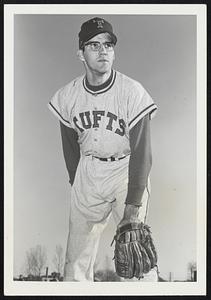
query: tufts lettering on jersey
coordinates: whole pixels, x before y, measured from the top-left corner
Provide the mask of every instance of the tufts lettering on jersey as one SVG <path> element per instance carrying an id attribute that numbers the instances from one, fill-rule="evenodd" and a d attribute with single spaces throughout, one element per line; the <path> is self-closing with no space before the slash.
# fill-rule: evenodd
<path id="1" fill-rule="evenodd" d="M 107 113 L 103 110 L 96 110 L 92 111 L 87 111 L 79 113 L 78 115 L 73 117 L 73 120 L 75 127 L 76 130 L 79 130 L 80 134 L 86 130 L 93 128 L 98 128 L 104 126 L 105 128 L 103 129 L 110 131 L 111 131 L 118 135 L 123 136 L 125 135 L 126 122 L 122 119 L 120 119 L 114 114 L 110 112 L 107 112 Z"/>
<path id="2" fill-rule="evenodd" d="M 99 86 L 95 89 L 89 85 L 84 75 L 77 78 L 56 92 L 49 103 L 49 107 L 54 114 L 64 125 L 73 129 L 77 132 L 81 152 L 85 154 L 90 154 L 103 157 L 108 157 L 112 156 L 119 157 L 130 153 L 129 131 L 148 113 L 151 119 L 155 115 L 157 107 L 149 94 L 140 83 L 115 70 L 111 74 L 107 82 Z"/>

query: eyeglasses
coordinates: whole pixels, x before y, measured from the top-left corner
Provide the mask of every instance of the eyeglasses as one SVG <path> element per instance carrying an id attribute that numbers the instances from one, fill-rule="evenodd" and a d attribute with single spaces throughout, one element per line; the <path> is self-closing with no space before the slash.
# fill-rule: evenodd
<path id="1" fill-rule="evenodd" d="M 114 47 L 114 44 L 111 42 L 106 42 L 102 43 L 98 42 L 88 42 L 83 45 L 85 46 L 89 46 L 92 51 L 96 51 L 96 52 L 100 50 L 102 48 L 102 44 L 103 45 L 106 51 L 112 51 Z"/>

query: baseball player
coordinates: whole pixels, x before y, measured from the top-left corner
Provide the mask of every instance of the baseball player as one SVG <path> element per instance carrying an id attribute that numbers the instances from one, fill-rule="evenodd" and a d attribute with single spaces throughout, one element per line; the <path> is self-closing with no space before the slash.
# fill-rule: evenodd
<path id="1" fill-rule="evenodd" d="M 60 121 L 60 125 L 64 157 L 69 177 L 71 189 L 69 230 L 64 271 L 64 281 L 94 281 L 94 263 L 96 258 L 100 237 L 108 222 L 112 213 L 117 226 L 138 220 L 144 221 L 146 214 L 150 190 L 149 179 L 151 163 L 150 122 L 157 108 L 151 97 L 141 84 L 112 68 L 115 57 L 114 49 L 117 42 L 117 38 L 110 23 L 101 18 L 95 17 L 82 24 L 79 34 L 79 43 L 78 58 L 84 64 L 85 74 L 70 82 L 55 93 L 48 105 L 50 109 Z M 149 281 L 156 281 L 154 274 Z M 146 278 L 151 277 L 148 273 Z"/>

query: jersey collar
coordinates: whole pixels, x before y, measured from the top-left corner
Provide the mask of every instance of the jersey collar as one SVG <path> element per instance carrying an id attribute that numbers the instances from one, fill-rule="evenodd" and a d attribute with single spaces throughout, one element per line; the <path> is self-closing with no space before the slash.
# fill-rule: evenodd
<path id="1" fill-rule="evenodd" d="M 92 94 L 99 94 L 104 93 L 110 89 L 113 85 L 115 81 L 116 75 L 116 71 L 112 69 L 111 74 L 107 81 L 102 84 L 98 86 L 93 86 L 89 84 L 87 79 L 86 76 L 84 77 L 83 81 L 83 85 L 86 91 Z"/>

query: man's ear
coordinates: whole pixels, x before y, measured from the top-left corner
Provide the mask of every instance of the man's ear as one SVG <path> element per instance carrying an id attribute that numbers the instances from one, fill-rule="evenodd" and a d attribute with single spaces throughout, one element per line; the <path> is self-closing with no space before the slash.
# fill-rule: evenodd
<path id="1" fill-rule="evenodd" d="M 83 50 L 79 49 L 77 52 L 77 54 L 78 58 L 82 61 L 86 61 L 85 60 L 83 53 Z"/>

